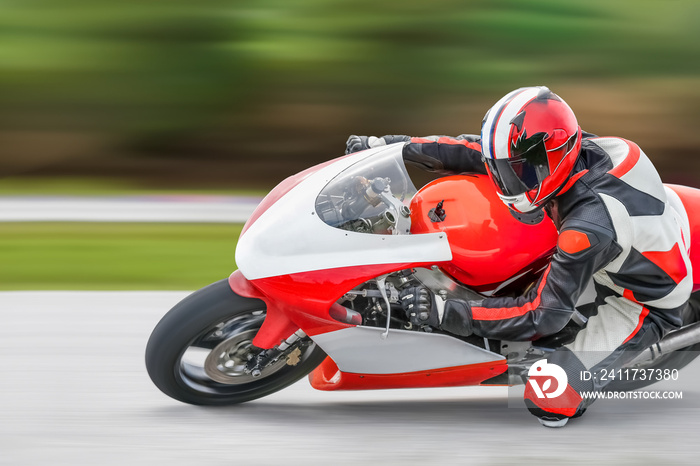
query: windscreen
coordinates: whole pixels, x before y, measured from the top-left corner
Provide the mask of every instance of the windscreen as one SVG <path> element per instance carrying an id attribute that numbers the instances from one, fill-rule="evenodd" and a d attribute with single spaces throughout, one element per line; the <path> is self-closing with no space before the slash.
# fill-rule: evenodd
<path id="1" fill-rule="evenodd" d="M 404 164 L 402 154 L 403 143 L 399 143 L 388 147 L 347 168 L 328 183 L 318 196 L 316 202 L 316 212 L 325 223 L 334 227 L 356 232 L 380 234 L 408 234 L 410 230 L 410 211 L 408 207 L 411 199 L 417 190 L 411 181 Z"/>

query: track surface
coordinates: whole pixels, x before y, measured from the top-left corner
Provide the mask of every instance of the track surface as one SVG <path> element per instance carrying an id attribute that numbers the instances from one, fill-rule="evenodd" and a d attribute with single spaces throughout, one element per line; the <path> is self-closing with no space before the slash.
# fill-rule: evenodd
<path id="1" fill-rule="evenodd" d="M 683 384 L 667 387 L 685 392 L 683 401 L 597 401 L 583 418 L 573 421 L 563 429 L 545 429 L 524 409 L 507 407 L 506 388 L 473 387 L 452 389 L 328 393 L 313 391 L 305 380 L 268 398 L 229 408 L 201 408 L 178 403 L 161 394 L 151 383 L 144 368 L 143 354 L 148 335 L 162 315 L 186 293 L 176 292 L 0 292 L 0 465 L 166 465 L 439 464 L 697 464 L 700 430 L 700 390 L 694 388 L 700 377 L 700 366 L 694 363 L 680 373 Z"/>

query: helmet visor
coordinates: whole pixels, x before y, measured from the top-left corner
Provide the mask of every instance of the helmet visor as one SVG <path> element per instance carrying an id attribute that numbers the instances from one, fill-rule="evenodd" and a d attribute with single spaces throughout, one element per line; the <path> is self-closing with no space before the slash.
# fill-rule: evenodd
<path id="1" fill-rule="evenodd" d="M 522 152 L 512 149 L 512 157 L 505 159 L 485 159 L 496 185 L 505 196 L 516 196 L 537 188 L 550 173 L 546 149 L 544 144 L 537 144 Z"/>

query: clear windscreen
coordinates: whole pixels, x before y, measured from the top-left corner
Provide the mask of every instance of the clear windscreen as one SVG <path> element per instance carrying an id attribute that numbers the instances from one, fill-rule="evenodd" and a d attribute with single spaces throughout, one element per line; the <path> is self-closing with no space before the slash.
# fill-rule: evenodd
<path id="1" fill-rule="evenodd" d="M 326 185 L 317 198 L 315 206 L 317 215 L 328 225 L 349 231 L 379 234 L 408 234 L 410 230 L 410 211 L 408 206 L 416 190 L 406 170 L 402 155 L 403 142 L 388 147 L 368 157 L 344 170 Z"/>

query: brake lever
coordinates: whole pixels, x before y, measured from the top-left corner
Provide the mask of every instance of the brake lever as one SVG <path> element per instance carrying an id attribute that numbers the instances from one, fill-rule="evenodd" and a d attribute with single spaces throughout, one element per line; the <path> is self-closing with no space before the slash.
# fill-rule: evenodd
<path id="1" fill-rule="evenodd" d="M 387 319 L 386 328 L 384 332 L 380 336 L 380 338 L 385 339 L 388 337 L 390 327 L 391 317 L 391 307 L 389 299 L 386 290 L 386 279 L 388 275 L 383 275 L 376 278 L 376 282 L 380 292 L 384 300 L 387 307 Z"/>

